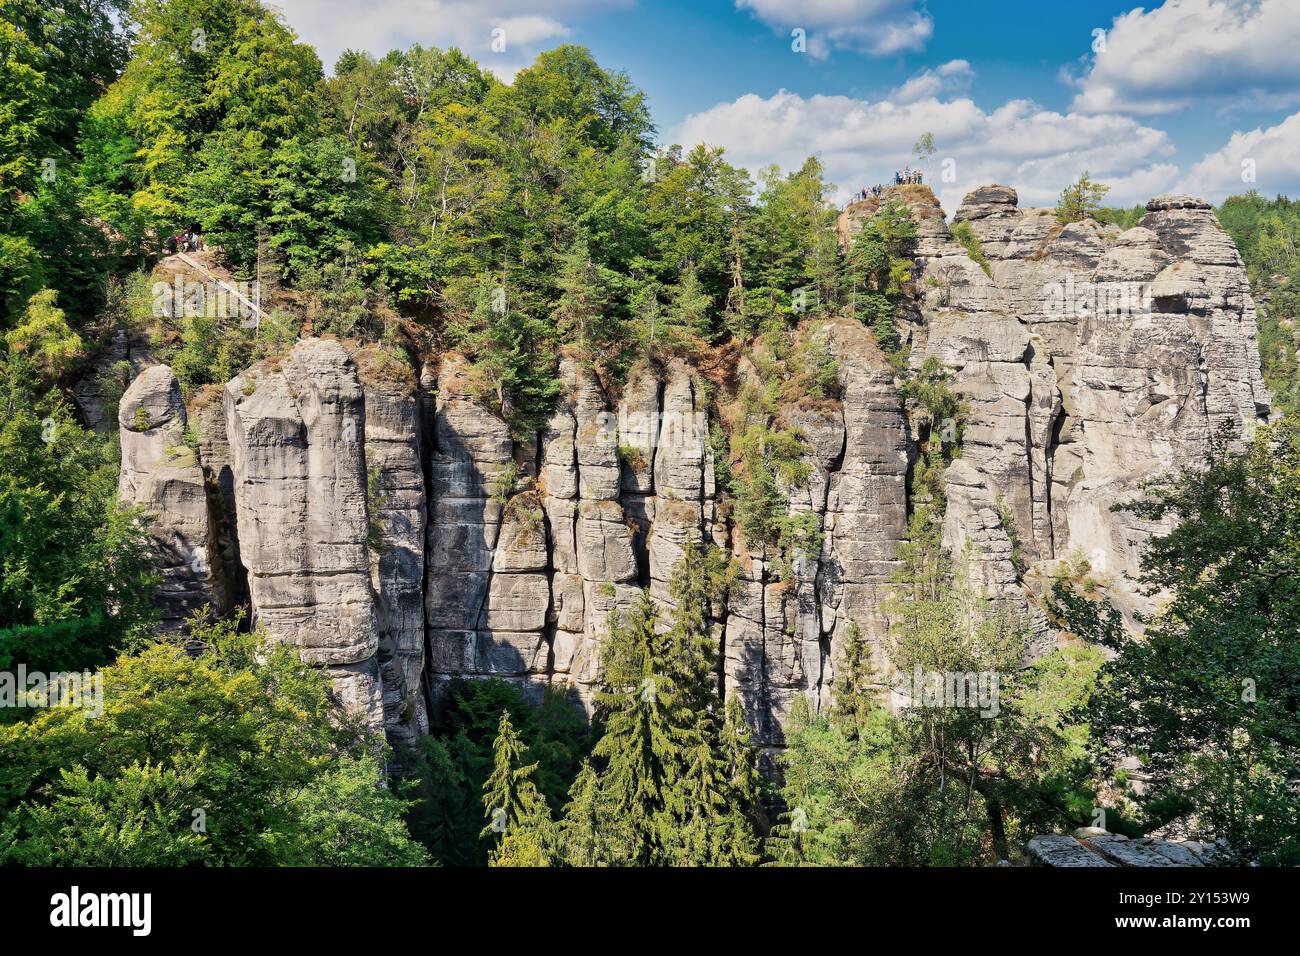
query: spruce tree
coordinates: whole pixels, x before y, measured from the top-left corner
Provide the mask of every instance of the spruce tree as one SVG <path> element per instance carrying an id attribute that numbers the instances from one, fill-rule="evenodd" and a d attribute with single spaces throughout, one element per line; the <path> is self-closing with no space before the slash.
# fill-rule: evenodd
<path id="1" fill-rule="evenodd" d="M 501 837 L 490 858 L 490 866 L 547 866 L 554 851 L 554 827 L 547 804 L 533 780 L 538 763 L 524 763 L 528 756 L 527 747 L 513 726 L 508 711 L 503 709 L 493 747 L 493 770 L 485 783 L 483 801 L 488 821 L 480 836 L 496 833 Z"/>
<path id="2" fill-rule="evenodd" d="M 583 764 L 569 792 L 569 799 L 558 827 L 559 843 L 566 864 L 573 866 L 587 867 L 605 865 L 615 862 L 617 849 L 629 845 L 621 819 L 608 811 L 603 802 L 599 777 L 588 759 Z"/>
<path id="3" fill-rule="evenodd" d="M 869 649 L 856 622 L 850 622 L 845 635 L 845 650 L 841 663 L 842 672 L 834 683 L 834 714 L 836 719 L 842 723 L 846 734 L 851 737 L 856 737 L 870 714 L 877 706 L 868 689 L 872 681 L 872 666 Z"/>
<path id="4" fill-rule="evenodd" d="M 594 262 L 585 239 L 579 239 L 568 253 L 562 256 L 560 262 L 560 274 L 556 281 L 559 294 L 552 316 L 557 331 L 564 340 L 574 342 L 584 351 L 595 353 L 621 333 L 619 323 L 610 321 L 609 310 L 612 294 L 609 286 L 613 278 L 609 270 Z"/>
<path id="5" fill-rule="evenodd" d="M 626 831 L 628 842 L 613 862 L 637 865 L 655 865 L 664 863 L 664 839 L 670 835 L 665 816 L 665 791 L 677 782 L 683 764 L 684 728 L 690 724 L 682 716 L 682 705 L 672 680 L 666 641 L 657 633 L 658 611 L 648 592 L 644 592 L 624 623 L 618 615 L 612 616 L 603 654 L 605 686 L 597 695 L 597 704 L 604 723 L 604 734 L 592 752 L 604 764 L 600 774 L 601 797 Z"/>
<path id="6" fill-rule="evenodd" d="M 712 299 L 700 281 L 696 267 L 688 262 L 683 268 L 677 283 L 670 289 L 668 314 L 669 324 L 669 334 L 675 342 L 684 340 L 691 335 L 707 338 L 711 332 L 710 314 L 713 306 Z"/>
<path id="7" fill-rule="evenodd" d="M 710 611 L 729 587 L 734 571 L 725 553 L 691 542 L 670 581 L 670 594 L 675 603 L 672 627 L 661 630 L 657 605 L 645 592 L 625 622 L 614 618 L 604 652 L 605 686 L 597 698 L 605 733 L 593 752 L 598 769 L 575 785 L 563 828 L 575 841 L 574 861 L 639 865 L 739 865 L 757 863 L 760 848 L 753 821 L 757 804 L 757 783 L 751 772 L 755 760 L 738 710 L 725 719 L 718 687 L 717 658 L 709 630 Z M 597 813 L 611 823 L 618 838 L 601 840 L 591 824 Z"/>

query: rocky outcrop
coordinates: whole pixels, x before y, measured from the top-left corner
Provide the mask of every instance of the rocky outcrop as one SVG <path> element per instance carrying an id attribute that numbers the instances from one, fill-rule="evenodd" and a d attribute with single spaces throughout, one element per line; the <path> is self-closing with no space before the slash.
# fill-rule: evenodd
<path id="1" fill-rule="evenodd" d="M 73 399 L 83 422 L 87 427 L 100 434 L 107 433 L 113 425 L 115 404 L 120 408 L 120 401 L 128 384 L 145 369 L 158 364 L 150 350 L 147 338 L 141 331 L 117 325 L 111 330 L 106 345 L 91 357 L 88 370 L 77 381 L 72 390 Z"/>
<path id="2" fill-rule="evenodd" d="M 954 220 L 969 222 L 989 266 L 988 275 L 945 229 L 937 231 L 934 200 L 914 187 L 904 196 L 923 236 L 918 245 L 918 297 L 907 325 L 914 365 L 933 355 L 951 370 L 968 407 L 962 454 L 947 473 L 946 543 L 958 554 L 968 545 L 978 577 L 991 591 L 1015 599 L 1034 617 L 1033 593 L 1064 560 L 1088 571 L 1129 614 L 1152 612 L 1154 600 L 1132 586 L 1143 545 L 1161 529 L 1111 506 L 1133 498 L 1144 479 L 1198 463 L 1217 428 L 1241 436 L 1268 417 L 1270 401 L 1259 371 L 1255 310 L 1240 257 L 1207 203 L 1183 195 L 1153 198 L 1140 225 L 1126 231 L 1090 220 L 1061 225 L 1052 209 L 1019 209 L 1013 188 L 989 185 L 968 194 Z M 1052 639 L 1041 616 L 1037 616 L 1043 649 Z"/>
<path id="3" fill-rule="evenodd" d="M 379 634 L 378 656 L 382 678 L 385 725 L 393 744 L 410 744 L 418 733 L 428 731 L 428 716 L 423 684 L 425 660 L 424 598 L 426 515 L 426 494 L 422 455 L 418 382 L 409 364 L 382 346 L 369 346 L 353 356 L 364 392 L 364 456 L 369 504 L 369 551 L 371 584 L 375 595 Z"/>
<path id="4" fill-rule="evenodd" d="M 627 514 L 619 497 L 623 479 L 619 458 L 615 415 L 594 374 L 566 358 L 561 371 L 567 388 L 531 458 L 525 445 L 517 453 L 506 424 L 476 397 L 464 361 L 447 355 L 438 374 L 432 470 L 427 597 L 431 677 L 435 683 L 455 677 L 496 676 L 518 683 L 535 696 L 549 685 L 572 689 L 575 699 L 588 706 L 599 674 L 599 644 L 611 611 L 629 608 L 636 595 L 639 570 Z"/>
<path id="5" fill-rule="evenodd" d="M 193 613 L 207 606 L 218 614 L 226 609 L 226 597 L 213 570 L 215 551 L 204 478 L 197 451 L 187 444 L 187 417 L 177 380 L 169 367 L 157 365 L 145 369 L 131 384 L 119 402 L 118 421 L 122 454 L 117 495 L 122 502 L 140 507 L 152 517 L 148 529 L 154 543 L 162 580 L 157 597 L 164 630 L 178 630 Z"/>
<path id="6" fill-rule="evenodd" d="M 775 566 L 777 556 L 735 537 L 741 579 L 728 609 L 725 645 L 726 689 L 740 695 L 760 741 L 771 746 L 782 743 L 782 727 L 799 695 L 807 698 L 814 712 L 830 705 L 836 665 L 842 655 L 846 631 L 855 622 L 877 650 L 883 649 L 887 626 L 882 607 L 887 579 L 895 566 L 897 545 L 904 539 L 907 518 L 906 487 L 909 441 L 901 402 L 889 364 L 864 326 L 851 320 L 831 320 L 823 329 L 830 352 L 838 361 L 841 399 L 836 402 L 802 402 L 783 410 L 783 417 L 802 431 L 811 473 L 806 485 L 790 490 L 790 511 L 814 514 L 823 539 L 820 553 L 794 562 L 793 575 L 782 575 Z"/>
<path id="7" fill-rule="evenodd" d="M 1221 849 L 1217 844 L 1197 841 L 1148 838 L 1131 839 L 1123 835 L 1110 833 L 1102 829 L 1089 827 L 1078 830 L 1072 835 L 1051 834 L 1034 837 L 1025 848 L 1031 865 L 1054 867 L 1202 867 L 1227 862 Z"/>
<path id="8" fill-rule="evenodd" d="M 197 448 L 206 486 L 213 544 L 211 555 L 214 574 L 218 577 L 227 609 L 246 608 L 249 602 L 246 573 L 239 557 L 237 513 L 234 476 L 227 437 L 222 387 L 208 384 L 199 389 L 191 396 L 187 406 L 190 430 Z"/>
<path id="9" fill-rule="evenodd" d="M 333 340 L 301 340 L 284 359 L 258 363 L 225 386 L 224 407 L 239 524 L 239 551 L 248 579 L 254 619 L 276 640 L 298 646 L 305 661 L 329 668 L 341 703 L 375 729 L 383 725 L 382 688 L 378 656 L 380 628 L 371 584 L 363 392 L 355 368 L 342 346 Z"/>
<path id="10" fill-rule="evenodd" d="M 219 391 L 191 396 L 198 456 L 184 445 L 185 413 L 169 371 L 143 372 L 122 403 L 123 497 L 161 513 L 176 555 L 206 546 L 224 571 L 216 579 L 185 577 L 173 561 L 177 608 L 208 592 L 239 603 L 244 580 L 255 620 L 333 675 L 340 699 L 399 744 L 425 729 L 449 680 L 492 676 L 514 682 L 535 698 L 551 687 L 590 711 L 611 615 L 627 612 L 645 589 L 668 611 L 672 571 L 690 540 L 708 541 L 731 552 L 739 571 L 735 589 L 712 613 L 724 691 L 741 699 L 761 745 L 780 746 L 783 724 L 800 698 L 815 711 L 829 707 L 849 628 L 856 624 L 884 671 L 889 634 L 884 607 L 906 529 L 908 479 L 920 439 L 902 399 L 897 372 L 860 322 L 834 319 L 802 325 L 799 336 L 817 335 L 839 368 L 837 398 L 790 397 L 776 415 L 803 436 L 809 480 L 784 491 L 789 513 L 810 516 L 821 546 L 788 564 L 760 542 L 747 541 L 722 490 L 711 434 L 736 389 L 763 378 L 748 358 L 720 371 L 677 359 L 636 367 L 616 395 L 586 363 L 566 354 L 560 362 L 561 394 L 547 423 L 533 435 L 512 434 L 469 362 L 455 353 L 425 356 L 418 379 L 405 361 L 377 346 L 354 351 L 334 340 L 304 339 L 284 358 L 260 362 Z M 955 217 L 969 223 L 980 249 L 958 243 L 927 186 L 885 191 L 907 205 L 918 231 L 916 292 L 900 323 L 915 367 L 932 358 L 949 370 L 966 406 L 962 451 L 945 472 L 944 541 L 989 592 L 1019 608 L 1036 627 L 1031 656 L 1048 650 L 1056 637 L 1042 611 L 1042 592 L 1063 564 L 1087 571 L 1132 616 L 1154 607 L 1132 584 L 1142 548 L 1158 528 L 1110 507 L 1134 494 L 1144 479 L 1197 463 L 1220 427 L 1242 436 L 1270 411 L 1258 364 L 1254 307 L 1238 255 L 1206 204 L 1187 197 L 1159 197 L 1139 226 L 1126 231 L 1091 221 L 1061 225 L 1050 209 L 1019 209 L 1014 189 L 992 185 L 970 193 Z M 837 226 L 846 244 L 881 204 L 876 197 L 848 206 Z"/>

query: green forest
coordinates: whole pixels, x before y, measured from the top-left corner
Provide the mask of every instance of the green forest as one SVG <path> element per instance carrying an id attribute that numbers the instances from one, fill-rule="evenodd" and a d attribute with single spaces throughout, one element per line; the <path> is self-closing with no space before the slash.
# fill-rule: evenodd
<path id="1" fill-rule="evenodd" d="M 1215 209 L 1244 258 L 1258 309 L 1260 358 L 1279 416 L 1243 445 L 1221 435 L 1203 467 L 1165 476 L 1131 510 L 1178 527 L 1152 539 L 1141 584 L 1170 594 L 1168 606 L 1137 641 L 1080 572 L 1055 581 L 1052 620 L 1080 640 L 1022 668 L 1030 626 L 979 590 L 942 546 L 943 469 L 961 454 L 961 438 L 931 427 L 967 412 L 936 359 L 912 368 L 899 324 L 914 287 L 916 228 L 905 205 L 887 200 L 845 250 L 836 236 L 835 188 L 814 156 L 794 170 L 736 168 L 718 148 L 665 145 L 636 83 L 572 44 L 548 50 L 506 84 L 458 50 L 415 46 L 380 57 L 350 50 L 329 66 L 260 0 L 0 0 L 0 669 L 95 670 L 105 679 L 105 710 L 0 708 L 0 863 L 9 865 L 612 866 L 979 866 L 1017 858 L 1029 837 L 1090 825 L 1105 806 L 1108 829 L 1136 836 L 1190 814 L 1206 821 L 1239 861 L 1300 865 L 1300 331 L 1300 203 L 1249 192 Z M 118 439 L 79 420 L 71 390 L 117 328 L 141 329 L 189 396 L 313 335 L 375 343 L 400 359 L 456 351 L 469 361 L 478 395 L 522 438 L 544 425 L 561 392 L 560 357 L 585 363 L 615 392 L 639 363 L 753 363 L 764 385 L 738 394 L 735 414 L 715 435 L 720 484 L 747 539 L 774 548 L 783 571 L 821 545 L 815 522 L 785 512 L 786 490 L 807 480 L 804 436 L 780 414 L 783 396 L 836 397 L 837 370 L 817 324 L 833 316 L 860 320 L 890 359 L 923 442 L 909 480 L 909 530 L 891 586 L 889 664 L 898 669 L 1011 672 L 993 719 L 972 710 L 887 709 L 865 641 L 853 630 L 830 712 L 797 709 L 780 753 L 759 752 L 738 699 L 721 697 L 710 613 L 735 585 L 734 558 L 713 545 L 691 544 L 673 574 L 671 611 L 648 597 L 612 622 L 601 651 L 603 682 L 590 723 L 556 692 L 537 703 L 505 680 L 454 681 L 428 735 L 400 754 L 330 710 L 325 676 L 242 620 L 196 621 L 184 636 L 158 636 L 152 596 L 159 580 L 141 516 L 117 503 Z M 198 316 L 156 316 L 148 292 L 154 266 L 183 232 L 198 233 L 234 279 L 258 281 L 267 318 L 259 326 Z M 1064 195 L 1061 214 L 1133 226 L 1138 213 Z M 121 396 L 130 367 L 105 373 L 102 392 Z M 1135 796 L 1125 757 L 1140 754 L 1146 787 Z M 978 239 L 956 233 L 979 263 Z"/>

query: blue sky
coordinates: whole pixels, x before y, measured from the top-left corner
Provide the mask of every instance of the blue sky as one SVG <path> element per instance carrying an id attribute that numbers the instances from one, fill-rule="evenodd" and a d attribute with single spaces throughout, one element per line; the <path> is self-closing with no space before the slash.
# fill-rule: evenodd
<path id="1" fill-rule="evenodd" d="M 378 53 L 413 42 L 460 47 L 507 79 L 541 50 L 569 41 L 588 46 L 604 66 L 624 70 L 646 91 L 664 142 L 721 144 L 732 161 L 756 170 L 774 162 L 787 169 L 816 152 L 841 194 L 888 176 L 907 159 L 918 133 L 932 131 L 939 151 L 927 170 L 950 214 L 966 191 L 988 181 L 1006 182 L 1020 190 L 1022 205 L 1047 204 L 1085 168 L 1111 185 L 1114 204 L 1140 202 L 1159 192 L 1188 191 L 1216 201 L 1249 188 L 1300 196 L 1300 3 L 1295 0 L 1166 0 L 1143 7 L 1104 0 L 695 0 L 272 0 L 303 38 L 317 46 L 328 68 L 343 47 L 360 47 Z M 492 50 L 492 30 L 504 30 L 505 50 Z M 794 49 L 793 30 L 802 30 L 802 50 Z"/>

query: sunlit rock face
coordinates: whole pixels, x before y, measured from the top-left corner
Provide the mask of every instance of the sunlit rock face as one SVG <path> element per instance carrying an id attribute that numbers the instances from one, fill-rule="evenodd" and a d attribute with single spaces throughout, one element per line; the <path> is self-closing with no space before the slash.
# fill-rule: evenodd
<path id="1" fill-rule="evenodd" d="M 740 698 L 763 746 L 781 746 L 785 721 L 801 697 L 815 711 L 829 707 L 849 628 L 858 625 L 883 673 L 890 625 L 885 607 L 907 524 L 909 475 L 921 436 L 895 370 L 864 326 L 845 317 L 804 324 L 796 335 L 821 335 L 838 368 L 837 397 L 786 396 L 778 415 L 803 435 L 809 480 L 785 492 L 789 512 L 813 516 L 821 548 L 783 568 L 778 555 L 744 537 L 722 492 L 712 433 L 723 425 L 718 409 L 760 376 L 749 358 L 732 359 L 722 373 L 678 358 L 637 366 L 615 393 L 589 365 L 568 354 L 560 360 L 561 394 L 546 424 L 534 434 L 513 434 L 467 360 L 454 353 L 421 356 L 419 366 L 381 348 L 313 338 L 242 373 L 214 395 L 191 397 L 198 452 L 185 443 L 186 421 L 175 379 L 161 366 L 141 373 L 122 402 L 122 497 L 159 514 L 173 622 L 196 603 L 249 604 L 254 620 L 332 675 L 341 702 L 400 744 L 427 728 L 451 679 L 496 677 L 515 683 L 535 699 L 551 687 L 590 712 L 601 680 L 601 651 L 612 615 L 628 613 L 644 589 L 669 613 L 671 573 L 690 541 L 710 542 L 732 554 L 739 572 L 732 594 L 711 609 L 721 689 Z M 1206 203 L 1180 195 L 1153 199 L 1140 225 L 1127 231 L 1090 221 L 1061 225 L 1051 209 L 1019 209 L 1014 189 L 994 185 L 969 193 L 953 220 L 967 222 L 980 248 L 962 246 L 927 186 L 887 190 L 906 204 L 918 226 L 915 293 L 904 305 L 902 328 L 914 368 L 932 356 L 949 369 L 966 406 L 961 453 L 945 472 L 944 542 L 990 594 L 1017 607 L 1035 626 L 1031 656 L 1048 651 L 1058 639 L 1042 611 L 1042 596 L 1055 572 L 1084 573 L 1130 616 L 1151 611 L 1159 597 L 1140 594 L 1133 581 L 1145 542 L 1163 530 L 1111 506 L 1131 499 L 1145 479 L 1199 463 L 1218 428 L 1242 437 L 1271 412 L 1259 371 L 1254 307 L 1240 259 Z M 876 197 L 849 205 L 836 229 L 847 244 L 880 206 Z M 221 556 L 221 574 L 185 571 L 200 546 Z"/>
<path id="2" fill-rule="evenodd" d="M 122 503 L 137 506 L 149 516 L 149 529 L 156 551 L 156 560 L 162 579 L 157 596 L 163 630 L 178 630 L 191 615 L 207 607 L 218 613 L 226 608 L 226 595 L 214 567 L 217 557 L 204 476 L 197 451 L 187 444 L 187 416 L 177 380 L 169 367 L 157 365 L 146 368 L 131 384 L 119 402 L 118 421 L 121 449 L 118 495 Z"/>
<path id="3" fill-rule="evenodd" d="M 259 363 L 226 384 L 224 406 L 235 491 L 241 561 L 247 572 L 253 617 L 275 639 L 298 647 L 306 661 L 329 668 L 342 704 L 377 729 L 382 723 L 382 685 L 378 656 L 380 628 L 370 570 L 364 395 L 355 366 L 340 343 L 331 340 L 301 340 L 284 359 Z"/>

